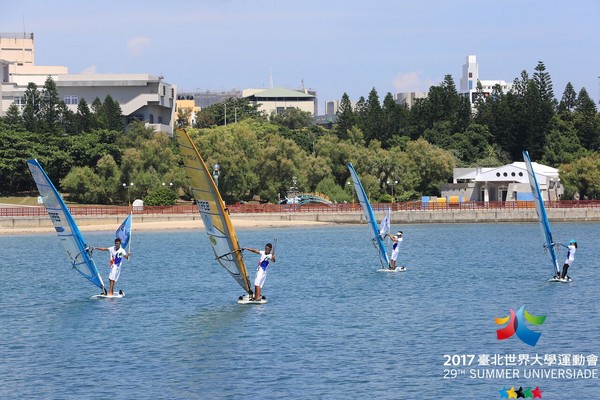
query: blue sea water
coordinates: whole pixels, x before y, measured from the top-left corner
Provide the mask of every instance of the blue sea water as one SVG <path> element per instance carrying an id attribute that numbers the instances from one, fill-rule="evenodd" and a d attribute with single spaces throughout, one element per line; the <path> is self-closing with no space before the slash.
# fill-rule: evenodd
<path id="1" fill-rule="evenodd" d="M 264 292 L 270 303 L 258 306 L 242 306 L 235 303 L 242 289 L 215 261 L 203 229 L 184 231 L 134 232 L 131 261 L 125 263 L 118 285 L 127 295 L 120 300 L 90 300 L 99 290 L 70 268 L 58 239 L 53 234 L 0 236 L 0 399 L 291 399 L 499 399 L 502 387 L 540 387 L 544 399 L 600 399 L 598 379 L 569 379 L 481 378 L 469 376 L 474 364 L 443 365 L 447 360 L 467 359 L 471 355 L 600 355 L 597 255 L 600 243 L 600 223 L 554 223 L 555 240 L 577 239 L 579 246 L 571 272 L 572 284 L 547 283 L 551 270 L 537 224 L 449 224 L 405 225 L 399 264 L 408 266 L 404 273 L 378 273 L 378 259 L 366 225 L 237 230 L 241 246 L 260 248 L 277 237 L 276 262 L 270 266 Z M 495 320 L 524 305 L 532 315 L 547 315 L 544 325 L 528 327 L 543 334 L 534 348 L 514 337 L 498 342 Z M 111 232 L 85 233 L 88 245 L 110 246 L 113 238 Z M 107 282 L 108 253 L 95 251 L 94 258 Z M 247 252 L 245 256 L 253 279 L 257 256 Z M 513 367 L 499 366 L 491 369 L 502 371 Z M 567 252 L 559 253 L 561 264 Z"/>

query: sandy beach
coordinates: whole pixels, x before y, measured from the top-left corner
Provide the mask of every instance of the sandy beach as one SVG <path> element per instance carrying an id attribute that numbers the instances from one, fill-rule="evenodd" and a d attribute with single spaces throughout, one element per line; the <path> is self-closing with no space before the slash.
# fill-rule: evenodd
<path id="1" fill-rule="evenodd" d="M 264 227 L 275 228 L 303 226 L 333 225 L 329 222 L 325 222 L 306 220 L 269 220 L 247 219 L 236 217 L 231 219 L 235 229 L 260 228 Z M 204 229 L 203 223 L 199 220 L 191 220 L 187 221 L 170 221 L 138 222 L 134 224 L 134 231 L 182 230 Z M 56 232 L 52 226 L 40 227 L 6 228 L 0 226 L 0 235 L 26 234 L 49 233 Z M 99 224 L 78 226 L 82 232 L 97 231 L 114 231 L 118 225 L 112 224 Z"/>

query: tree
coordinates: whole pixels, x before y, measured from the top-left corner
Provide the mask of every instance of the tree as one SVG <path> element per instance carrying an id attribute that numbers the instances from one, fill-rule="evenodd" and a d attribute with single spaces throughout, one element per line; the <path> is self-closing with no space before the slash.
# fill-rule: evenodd
<path id="1" fill-rule="evenodd" d="M 337 113 L 337 121 L 335 129 L 337 136 L 341 139 L 346 139 L 348 130 L 356 124 L 356 117 L 354 112 L 348 95 L 345 92 L 342 96 L 339 109 Z"/>
<path id="2" fill-rule="evenodd" d="M 92 129 L 106 129 L 107 127 L 106 114 L 101 100 L 97 96 L 93 101 L 91 107 L 91 111 L 93 112 L 92 121 Z"/>
<path id="3" fill-rule="evenodd" d="M 214 104 L 203 109 L 197 113 L 197 118 L 196 127 L 201 128 L 207 128 L 215 125 L 219 126 L 239 122 L 247 118 L 261 119 L 265 119 L 263 112 L 258 109 L 258 105 L 253 104 L 246 98 L 237 98 L 231 97 L 224 102 Z"/>
<path id="4" fill-rule="evenodd" d="M 596 153 L 590 153 L 590 154 L 577 160 L 570 164 L 564 164 L 559 167 L 561 181 L 565 187 L 565 198 L 571 199 L 575 193 L 579 194 L 581 198 L 596 199 L 600 198 L 600 154 Z"/>
<path id="5" fill-rule="evenodd" d="M 577 97 L 575 112 L 573 116 L 573 121 L 582 145 L 587 149 L 596 151 L 600 149 L 600 126 L 598 118 L 596 106 L 594 102 L 589 96 L 584 88 L 582 88 Z"/>
<path id="6" fill-rule="evenodd" d="M 118 102 L 114 101 L 110 95 L 107 95 L 104 100 L 102 108 L 105 118 L 106 124 L 106 128 L 110 130 L 120 131 L 124 131 L 124 117 L 120 106 Z"/>
<path id="7" fill-rule="evenodd" d="M 390 140 L 395 136 L 399 134 L 402 126 L 404 117 L 403 112 L 404 108 L 396 103 L 391 93 L 389 91 L 384 98 L 381 114 L 381 131 L 378 133 L 377 138 L 382 144 L 383 148 L 389 148 L 391 145 Z"/>
<path id="8" fill-rule="evenodd" d="M 312 123 L 312 116 L 310 112 L 303 111 L 295 107 L 291 107 L 286 109 L 281 113 L 277 114 L 273 113 L 270 118 L 271 122 L 281 125 L 293 130 L 296 130 L 309 127 Z"/>
<path id="9" fill-rule="evenodd" d="M 571 82 L 568 82 L 563 93 L 561 100 L 558 106 L 557 110 L 563 119 L 568 119 L 571 117 L 571 113 L 575 110 L 577 99 L 577 94 L 575 91 Z"/>
<path id="10" fill-rule="evenodd" d="M 364 132 L 367 143 L 374 139 L 377 139 L 380 134 L 382 126 L 381 117 L 382 119 L 382 109 L 376 89 L 372 88 L 365 104 L 365 109 L 363 118 L 361 119 L 362 123 L 359 125 Z"/>
<path id="11" fill-rule="evenodd" d="M 24 121 L 21 115 L 19 108 L 16 104 L 12 103 L 7 110 L 7 112 L 3 120 L 5 127 L 10 130 L 19 131 L 24 131 Z"/>
<path id="12" fill-rule="evenodd" d="M 435 146 L 431 145 L 421 138 L 417 140 L 409 143 L 407 153 L 408 159 L 415 167 L 415 172 L 419 178 L 418 183 L 415 190 L 422 195 L 440 195 L 441 184 L 448 181 L 452 176 L 453 170 L 455 163 L 453 156 L 449 153 Z"/>
<path id="13" fill-rule="evenodd" d="M 76 122 L 77 128 L 79 132 L 90 132 L 94 123 L 92 114 L 86 101 L 83 97 L 79 102 L 77 109 Z"/>
<path id="14" fill-rule="evenodd" d="M 36 84 L 30 81 L 24 94 L 25 107 L 22 114 L 24 122 L 25 128 L 27 131 L 36 133 L 40 132 L 40 124 L 41 96 Z"/>
<path id="15" fill-rule="evenodd" d="M 55 134 L 64 132 L 63 126 L 61 123 L 62 115 L 61 111 L 64 110 L 61 106 L 62 101 L 59 96 L 56 84 L 50 75 L 46 80 L 42 91 L 40 112 L 41 122 L 41 129 L 48 134 Z"/>
<path id="16" fill-rule="evenodd" d="M 541 97 L 543 101 L 548 102 L 554 106 L 555 100 L 553 90 L 553 86 L 550 74 L 546 71 L 546 67 L 542 61 L 538 61 L 538 63 L 534 70 L 536 71 L 533 75 L 533 79 L 537 86 Z"/>

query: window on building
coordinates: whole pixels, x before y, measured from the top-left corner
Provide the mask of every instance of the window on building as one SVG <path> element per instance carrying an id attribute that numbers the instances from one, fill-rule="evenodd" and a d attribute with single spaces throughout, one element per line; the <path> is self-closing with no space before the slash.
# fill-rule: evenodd
<path id="1" fill-rule="evenodd" d="M 152 124 L 154 123 L 154 116 L 155 115 L 151 114 L 149 116 L 149 123 Z"/>
<path id="2" fill-rule="evenodd" d="M 473 76 L 472 72 L 469 72 L 468 75 L 469 78 L 472 78 Z"/>
<path id="3" fill-rule="evenodd" d="M 162 88 L 162 92 L 163 96 L 166 95 L 166 86 L 163 85 Z"/>
<path id="4" fill-rule="evenodd" d="M 15 96 L 13 99 L 13 103 L 22 108 L 25 106 L 26 102 L 25 103 L 25 98 L 20 96 Z"/>
<path id="5" fill-rule="evenodd" d="M 66 95 L 68 96 L 64 96 L 64 100 L 65 104 L 70 105 L 70 104 L 75 105 L 79 104 L 78 103 L 78 96 L 70 95 Z"/>
<path id="6" fill-rule="evenodd" d="M 285 109 L 285 107 L 276 107 L 276 114 L 280 114 L 284 113 Z"/>

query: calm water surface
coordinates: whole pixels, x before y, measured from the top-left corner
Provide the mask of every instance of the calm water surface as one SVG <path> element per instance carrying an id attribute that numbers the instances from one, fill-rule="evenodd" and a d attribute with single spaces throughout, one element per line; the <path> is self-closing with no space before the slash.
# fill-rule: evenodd
<path id="1" fill-rule="evenodd" d="M 600 399 L 598 380 L 570 379 L 477 379 L 466 375 L 444 380 L 444 355 L 491 354 L 600 354 L 597 252 L 600 247 L 600 224 L 554 224 L 554 236 L 564 242 L 576 237 L 579 247 L 571 274 L 575 280 L 570 284 L 547 284 L 551 269 L 541 246 L 541 235 L 537 224 L 405 225 L 400 264 L 408 265 L 408 272 L 392 274 L 374 272 L 379 266 L 366 225 L 250 230 L 237 230 L 241 246 L 260 248 L 277 237 L 277 263 L 271 264 L 264 291 L 270 303 L 260 306 L 241 306 L 235 303 L 242 290 L 215 261 L 204 231 L 134 232 L 131 261 L 125 263 L 118 286 L 127 293 L 122 300 L 89 300 L 98 290 L 68 266 L 63 248 L 54 234 L 0 236 L 1 279 L 0 284 L 0 399 L 42 398 L 71 399 L 103 398 L 246 399 L 461 399 L 498 398 L 501 387 L 538 386 L 544 390 L 543 398 Z M 501 342 L 496 339 L 495 317 L 504 317 L 524 304 L 533 315 L 548 315 L 544 325 L 532 329 L 543 333 L 536 347 L 530 347 L 514 337 Z M 111 246 L 112 232 L 86 233 L 86 240 L 93 246 Z M 105 281 L 108 274 L 108 252 L 93 253 Z M 253 279 L 257 255 L 245 253 Z"/>

